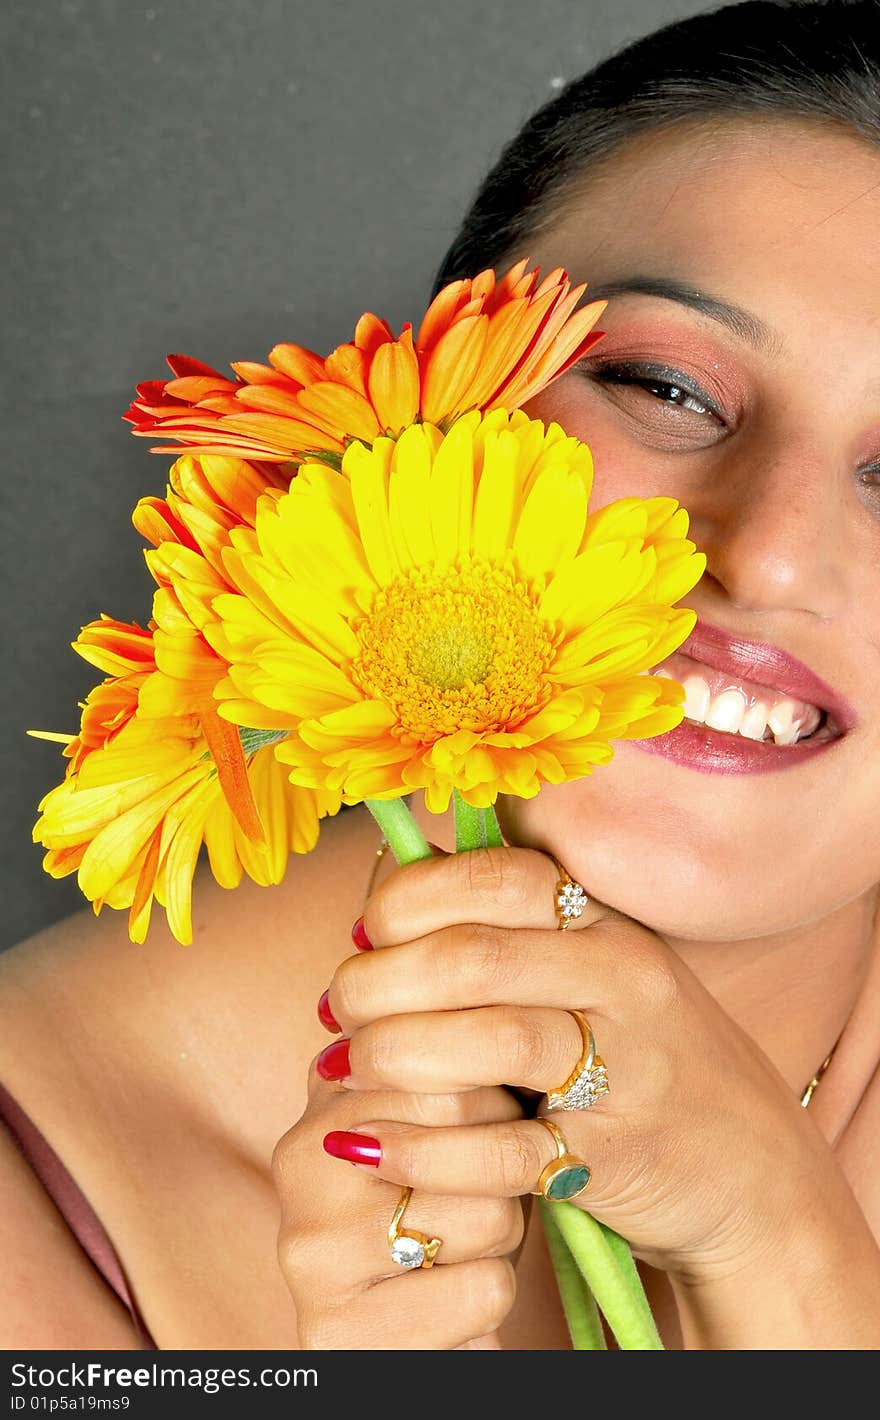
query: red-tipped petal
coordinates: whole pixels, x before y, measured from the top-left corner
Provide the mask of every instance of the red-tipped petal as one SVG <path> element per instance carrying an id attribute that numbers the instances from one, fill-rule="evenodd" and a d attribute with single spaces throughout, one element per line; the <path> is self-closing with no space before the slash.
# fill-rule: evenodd
<path id="1" fill-rule="evenodd" d="M 193 375 L 207 376 L 221 379 L 225 378 L 222 373 L 217 371 L 212 367 L 192 357 L 180 354 L 169 354 L 165 357 L 167 363 L 176 376 L 183 377 Z"/>

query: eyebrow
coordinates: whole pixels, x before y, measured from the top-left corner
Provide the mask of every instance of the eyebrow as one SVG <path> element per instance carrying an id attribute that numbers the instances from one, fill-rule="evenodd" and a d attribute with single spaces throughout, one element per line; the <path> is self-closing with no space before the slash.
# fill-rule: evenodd
<path id="1" fill-rule="evenodd" d="M 629 294 L 638 294 L 675 302 L 710 318 L 723 325 L 742 340 L 764 354 L 779 358 L 785 351 L 785 345 L 779 334 L 750 312 L 708 294 L 685 282 L 663 277 L 637 275 L 631 277 L 599 283 L 597 287 L 588 287 L 589 299 L 594 300 Z"/>

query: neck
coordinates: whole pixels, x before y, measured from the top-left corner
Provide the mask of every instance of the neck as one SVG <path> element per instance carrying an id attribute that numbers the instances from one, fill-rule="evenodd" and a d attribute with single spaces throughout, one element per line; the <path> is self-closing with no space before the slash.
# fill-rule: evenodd
<path id="1" fill-rule="evenodd" d="M 866 981 L 872 963 L 878 961 L 878 890 L 874 888 L 819 920 L 775 935 L 734 941 L 681 939 L 661 933 L 662 940 L 682 959 L 724 1009 L 759 1046 L 798 1095 L 838 1041 Z M 422 794 L 414 794 L 408 803 L 427 840 L 451 853 L 456 848 L 452 808 L 440 816 L 426 811 Z"/>
<path id="2" fill-rule="evenodd" d="M 753 1038 L 798 1095 L 835 1046 L 852 1014 L 875 954 L 876 893 L 872 891 L 844 905 L 820 920 L 769 936 L 734 941 L 664 938 L 732 1018 Z"/>

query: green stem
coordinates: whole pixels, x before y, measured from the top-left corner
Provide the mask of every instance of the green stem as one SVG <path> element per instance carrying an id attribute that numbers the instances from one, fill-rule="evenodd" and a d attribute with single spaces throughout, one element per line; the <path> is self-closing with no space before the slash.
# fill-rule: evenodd
<path id="1" fill-rule="evenodd" d="M 656 1329 L 653 1316 L 645 1294 L 643 1285 L 632 1255 L 629 1245 L 622 1236 L 602 1223 L 598 1225 L 624 1277 L 629 1283 L 635 1298 L 643 1308 L 647 1322 Z"/>
<path id="2" fill-rule="evenodd" d="M 431 849 L 403 798 L 385 800 L 368 799 L 363 801 L 379 825 L 398 863 L 402 865 L 431 857 Z"/>
<path id="3" fill-rule="evenodd" d="M 453 802 L 456 837 L 456 851 L 465 851 L 483 847 L 503 847 L 503 840 L 494 809 L 490 807 L 478 809 L 466 803 L 457 790 L 453 790 Z"/>
<path id="4" fill-rule="evenodd" d="M 546 1236 L 548 1248 L 574 1350 L 597 1350 L 608 1349 L 596 1302 L 555 1221 L 556 1206 L 541 1198 L 538 1203 Z"/>
<path id="5" fill-rule="evenodd" d="M 554 1210 L 553 1218 L 577 1265 L 590 1287 L 599 1308 L 606 1318 L 620 1349 L 664 1349 L 627 1244 L 585 1212 L 571 1203 L 549 1204 Z M 628 1264 L 622 1261 L 622 1248 L 630 1259 Z"/>

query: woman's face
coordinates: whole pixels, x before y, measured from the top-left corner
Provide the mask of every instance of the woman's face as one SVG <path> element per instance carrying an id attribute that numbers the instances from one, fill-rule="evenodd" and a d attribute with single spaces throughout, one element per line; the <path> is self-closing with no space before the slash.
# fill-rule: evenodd
<path id="1" fill-rule="evenodd" d="M 765 935 L 809 924 L 874 888 L 880 876 L 880 150 L 843 133 L 780 122 L 736 123 L 709 130 L 665 131 L 630 146 L 530 245 L 528 255 L 546 272 L 558 265 L 598 296 L 605 282 L 670 279 L 752 314 L 769 329 L 759 346 L 741 318 L 727 323 L 668 297 L 631 293 L 612 296 L 597 326 L 606 332 L 581 368 L 570 371 L 526 407 L 534 417 L 557 421 L 592 447 L 595 464 L 593 509 L 624 496 L 672 496 L 688 510 L 691 538 L 708 559 L 705 575 L 680 603 L 725 632 L 777 646 L 805 663 L 853 706 L 859 722 L 829 749 L 772 773 L 707 773 L 617 740 L 613 762 L 574 784 L 545 788 L 535 801 L 508 799 L 499 807 L 508 837 L 552 850 L 601 900 L 673 937 L 725 940 Z M 672 367 L 681 389 L 648 389 L 603 377 L 603 368 L 624 363 Z"/>

